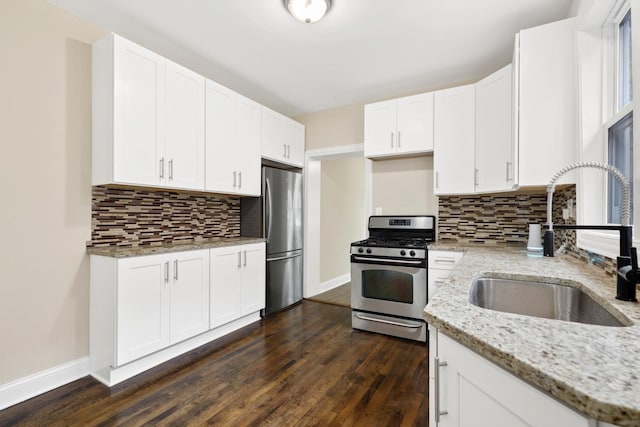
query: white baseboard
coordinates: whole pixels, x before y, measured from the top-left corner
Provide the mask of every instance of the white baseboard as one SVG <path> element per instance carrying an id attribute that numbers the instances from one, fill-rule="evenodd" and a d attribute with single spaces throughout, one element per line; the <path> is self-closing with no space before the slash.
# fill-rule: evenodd
<path id="1" fill-rule="evenodd" d="M 4 409 L 61 386 L 69 383 L 85 376 L 89 375 L 90 363 L 89 357 L 85 357 L 36 373 L 5 384 L 0 385 L 0 410 Z"/>
<path id="2" fill-rule="evenodd" d="M 335 288 L 344 284 L 350 282 L 351 278 L 350 273 L 345 274 L 323 282 L 319 286 L 320 291 L 317 293 L 322 293 Z"/>

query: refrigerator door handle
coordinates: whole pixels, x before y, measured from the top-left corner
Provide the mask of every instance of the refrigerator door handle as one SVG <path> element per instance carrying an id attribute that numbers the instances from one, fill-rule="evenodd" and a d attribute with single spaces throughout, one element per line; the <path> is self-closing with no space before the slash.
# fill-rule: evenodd
<path id="1" fill-rule="evenodd" d="M 284 260 L 287 259 L 291 259 L 299 257 L 303 255 L 302 252 L 297 253 L 292 255 L 287 255 L 278 257 L 268 258 L 266 260 L 267 262 Z"/>
<path id="2" fill-rule="evenodd" d="M 271 191 L 268 177 L 265 180 L 266 193 L 265 196 L 265 220 L 266 224 L 265 231 L 265 235 L 266 243 L 269 244 L 269 238 L 271 230 L 272 222 L 272 216 Z"/>

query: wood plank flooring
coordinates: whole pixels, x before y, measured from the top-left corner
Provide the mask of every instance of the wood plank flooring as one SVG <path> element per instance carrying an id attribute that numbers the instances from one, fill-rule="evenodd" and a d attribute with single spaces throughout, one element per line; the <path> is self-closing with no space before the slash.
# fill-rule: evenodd
<path id="1" fill-rule="evenodd" d="M 307 299 L 313 301 L 320 302 L 342 306 L 346 307 L 350 307 L 351 295 L 351 283 L 347 283 L 330 290 L 317 295 Z"/>
<path id="2" fill-rule="evenodd" d="M 425 344 L 350 329 L 350 309 L 334 305 L 303 301 L 304 302 L 157 367 L 110 389 L 89 377 L 74 382 L 0 412 L 0 426 L 119 426 L 156 425 L 189 426 L 426 426 L 428 422 L 428 358 Z"/>

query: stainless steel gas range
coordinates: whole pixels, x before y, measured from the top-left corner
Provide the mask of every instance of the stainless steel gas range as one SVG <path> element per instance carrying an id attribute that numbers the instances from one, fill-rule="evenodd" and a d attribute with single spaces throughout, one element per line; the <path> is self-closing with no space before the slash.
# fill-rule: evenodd
<path id="1" fill-rule="evenodd" d="M 428 244 L 435 240 L 435 216 L 370 216 L 368 225 L 369 239 L 351 243 L 351 294 L 352 324 L 353 328 L 426 342 L 426 324 L 422 317 L 422 312 L 428 301 L 427 256 Z"/>

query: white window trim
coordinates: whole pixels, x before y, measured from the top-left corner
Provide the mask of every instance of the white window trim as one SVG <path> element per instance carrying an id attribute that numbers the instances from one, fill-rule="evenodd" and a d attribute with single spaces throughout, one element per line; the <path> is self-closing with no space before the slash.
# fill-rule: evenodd
<path id="1" fill-rule="evenodd" d="M 633 110 L 633 101 L 616 113 L 618 92 L 612 89 L 617 87 L 618 73 L 614 64 L 619 54 L 617 25 L 624 17 L 630 6 L 630 0 L 599 0 L 585 3 L 585 8 L 578 11 L 578 79 L 580 99 L 580 160 L 585 161 L 593 161 L 606 162 L 608 155 L 608 128 Z M 601 172 L 582 169 L 578 174 L 577 189 L 578 211 L 577 224 L 606 224 L 607 213 L 606 196 L 608 175 Z M 619 232 L 582 230 L 577 232 L 577 247 L 613 258 L 619 254 Z M 634 181 L 638 181 L 640 165 L 635 158 L 634 163 Z M 640 206 L 634 206 L 634 223 L 638 224 L 638 213 Z M 600 68 L 599 73 L 595 69 L 594 57 L 600 57 Z M 637 234 L 634 240 L 634 245 L 638 245 Z M 599 43 L 594 42 L 597 38 L 601 39 Z M 599 100 L 599 105 L 593 105 Z"/>

